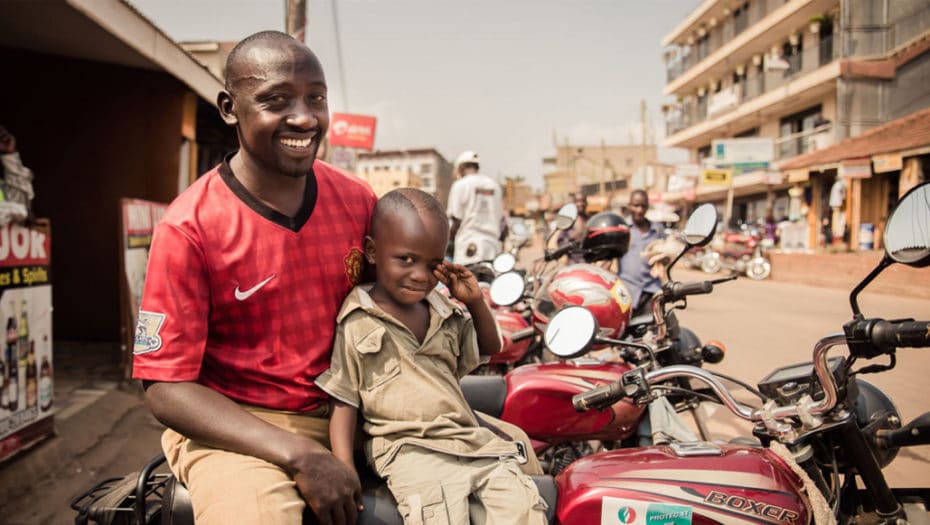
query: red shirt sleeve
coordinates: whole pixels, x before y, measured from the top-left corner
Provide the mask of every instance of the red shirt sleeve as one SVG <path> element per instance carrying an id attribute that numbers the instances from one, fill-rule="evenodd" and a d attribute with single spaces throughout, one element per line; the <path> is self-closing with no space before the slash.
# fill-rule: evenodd
<path id="1" fill-rule="evenodd" d="M 195 381 L 199 376 L 207 339 L 209 308 L 209 279 L 202 251 L 192 238 L 176 226 L 162 222 L 156 226 L 150 251 L 143 294 L 135 336 L 133 364 L 133 378 L 160 381 Z"/>

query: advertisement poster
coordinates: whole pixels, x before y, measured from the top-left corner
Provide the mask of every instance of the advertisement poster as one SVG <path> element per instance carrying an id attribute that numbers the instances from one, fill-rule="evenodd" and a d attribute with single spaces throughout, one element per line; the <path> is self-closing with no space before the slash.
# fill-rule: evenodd
<path id="1" fill-rule="evenodd" d="M 135 199 L 121 199 L 121 220 L 124 285 L 122 297 L 123 323 L 124 344 L 126 349 L 123 353 L 124 359 L 124 370 L 127 377 L 131 374 L 131 353 L 138 313 L 143 291 L 149 252 L 154 228 L 167 208 L 167 204 Z"/>
<path id="2" fill-rule="evenodd" d="M 370 150 L 373 148 L 376 123 L 376 118 L 372 116 L 348 114 L 335 112 L 331 116 L 329 140 L 332 146 Z"/>
<path id="3" fill-rule="evenodd" d="M 4 324 L 2 342 L 3 350 L 0 362 L 0 460 L 1 461 L 53 434 L 52 311 L 52 296 L 50 266 L 50 231 L 47 221 L 28 227 L 12 224 L 0 227 L 0 319 Z"/>

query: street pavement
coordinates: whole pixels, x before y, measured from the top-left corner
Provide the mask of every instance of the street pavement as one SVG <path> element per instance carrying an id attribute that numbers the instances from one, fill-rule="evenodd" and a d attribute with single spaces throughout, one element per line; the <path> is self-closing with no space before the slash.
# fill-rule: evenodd
<path id="1" fill-rule="evenodd" d="M 137 383 L 121 383 L 118 356 L 111 348 L 66 346 L 56 341 L 55 372 L 58 435 L 0 466 L 0 524 L 56 524 L 73 522 L 69 501 L 101 479 L 135 471 L 159 451 L 160 424 L 146 410 Z M 851 317 L 847 291 L 772 281 L 739 280 L 719 285 L 711 295 L 690 297 L 687 309 L 678 313 L 679 319 L 703 339 L 718 339 L 728 347 L 723 363 L 708 366 L 754 384 L 774 368 L 809 360 L 814 344 L 822 336 L 841 330 L 841 325 Z M 865 378 L 892 396 L 905 422 L 930 409 L 930 350 L 899 349 L 896 369 Z M 930 300 L 866 293 L 861 296 L 860 305 L 865 316 L 930 319 Z M 930 446 L 902 450 L 895 462 L 885 470 L 892 486 L 930 486 Z M 748 426 L 720 409 L 711 414 L 713 437 L 726 438 L 748 434 Z M 695 271 L 675 269 L 672 276 L 681 281 L 703 280 L 708 276 Z M 540 254 L 539 249 L 527 249 L 521 255 L 522 267 Z"/>

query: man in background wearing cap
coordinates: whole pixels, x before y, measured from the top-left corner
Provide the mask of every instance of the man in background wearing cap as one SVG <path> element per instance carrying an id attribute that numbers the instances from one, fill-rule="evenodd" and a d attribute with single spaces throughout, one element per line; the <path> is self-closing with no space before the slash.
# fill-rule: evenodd
<path id="1" fill-rule="evenodd" d="M 453 261 L 457 264 L 467 264 L 492 259 L 502 251 L 501 241 L 506 232 L 501 188 L 493 179 L 479 173 L 479 157 L 474 151 L 465 151 L 456 158 L 455 165 L 455 176 L 459 177 L 451 186 L 448 202 L 448 213 L 451 219 L 450 239 L 454 247 Z"/>

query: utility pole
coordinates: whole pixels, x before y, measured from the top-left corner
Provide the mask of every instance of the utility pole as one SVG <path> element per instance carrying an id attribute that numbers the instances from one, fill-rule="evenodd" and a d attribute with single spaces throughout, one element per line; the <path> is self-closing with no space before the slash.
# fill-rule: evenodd
<path id="1" fill-rule="evenodd" d="M 287 33 L 301 42 L 305 42 L 306 26 L 306 0 L 285 0 L 285 21 Z"/>
<path id="2" fill-rule="evenodd" d="M 642 98 L 640 107 L 641 111 L 641 125 L 642 129 L 641 144 L 641 164 L 642 182 L 644 187 L 647 187 L 647 159 L 646 136 L 646 101 Z"/>

